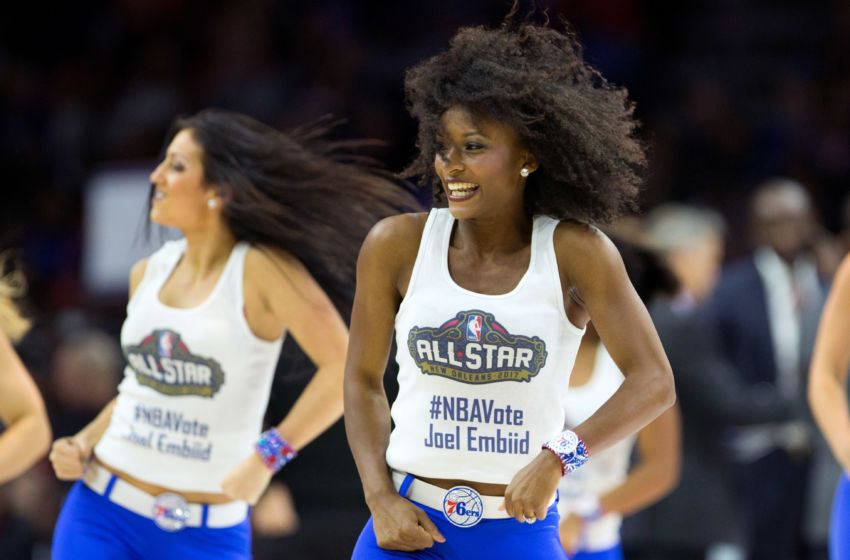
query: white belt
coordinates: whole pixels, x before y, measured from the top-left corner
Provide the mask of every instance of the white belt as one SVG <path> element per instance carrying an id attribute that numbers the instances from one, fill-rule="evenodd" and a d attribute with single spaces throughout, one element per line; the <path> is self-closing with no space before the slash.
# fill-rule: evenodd
<path id="1" fill-rule="evenodd" d="M 95 492 L 106 497 L 112 502 L 140 515 L 154 520 L 157 496 L 149 494 L 116 476 L 110 492 L 106 495 L 110 482 L 115 475 L 107 469 L 94 462 L 90 462 L 85 471 L 83 478 L 84 483 Z M 192 503 L 187 504 L 189 512 L 185 525 L 191 527 L 225 528 L 239 524 L 245 519 L 248 513 L 248 505 L 245 501 L 236 501 L 212 505 Z M 204 512 L 206 508 L 206 518 L 204 521 Z"/>
<path id="2" fill-rule="evenodd" d="M 444 511 L 444 500 L 449 490 L 428 483 L 415 477 L 403 497 L 439 511 Z M 492 496 L 480 495 L 483 508 L 481 517 L 489 519 L 505 519 L 513 517 L 503 509 L 498 509 L 504 504 L 504 496 Z M 407 474 L 393 470 L 392 475 L 394 487 L 399 490 Z M 557 491 L 552 497 L 548 505 L 550 506 L 556 501 Z"/>

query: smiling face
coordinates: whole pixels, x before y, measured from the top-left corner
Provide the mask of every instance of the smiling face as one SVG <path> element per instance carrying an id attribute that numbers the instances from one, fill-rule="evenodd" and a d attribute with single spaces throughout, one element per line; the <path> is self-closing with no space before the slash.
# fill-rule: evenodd
<path id="1" fill-rule="evenodd" d="M 150 175 L 151 182 L 154 186 L 150 216 L 151 220 L 161 225 L 179 228 L 183 230 L 195 228 L 209 221 L 221 205 L 216 190 L 207 185 L 204 179 L 204 171 L 202 161 L 202 148 L 196 141 L 190 129 L 184 129 L 177 134 L 168 146 L 165 158 Z M 216 199 L 215 208 L 210 208 L 209 199 Z"/>
<path id="2" fill-rule="evenodd" d="M 441 117 L 442 126 L 438 134 L 438 151 L 435 157 L 435 169 L 447 197 L 451 213 L 457 219 L 464 219 L 497 216 L 523 209 L 523 195 L 525 180 L 520 173 L 523 166 L 531 172 L 537 169 L 536 159 L 521 143 L 514 129 L 508 124 L 477 115 L 462 107 L 451 107 Z"/>

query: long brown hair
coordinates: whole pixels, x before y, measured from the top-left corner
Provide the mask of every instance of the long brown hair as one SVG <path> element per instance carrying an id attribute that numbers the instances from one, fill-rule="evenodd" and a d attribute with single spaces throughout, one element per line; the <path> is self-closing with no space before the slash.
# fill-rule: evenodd
<path id="1" fill-rule="evenodd" d="M 382 217 L 420 209 L 407 184 L 374 165 L 371 160 L 354 155 L 353 150 L 367 143 L 360 141 L 331 141 L 327 139 L 328 122 L 314 124 L 285 134 L 243 114 L 209 108 L 189 117 L 177 118 L 168 136 L 168 142 L 181 130 L 189 129 L 202 149 L 205 180 L 221 189 L 220 194 L 224 203 L 222 213 L 228 227 L 236 238 L 258 247 L 275 247 L 287 251 L 302 262 L 343 313 L 349 310 L 353 294 L 356 256 L 368 230 Z"/>

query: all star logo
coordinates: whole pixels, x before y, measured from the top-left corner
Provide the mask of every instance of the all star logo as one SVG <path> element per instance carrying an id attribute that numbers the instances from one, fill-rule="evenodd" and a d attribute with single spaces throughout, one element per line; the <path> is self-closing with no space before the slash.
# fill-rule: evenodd
<path id="1" fill-rule="evenodd" d="M 149 387 L 161 393 L 169 395 L 195 395 L 211 398 L 221 387 L 224 382 L 224 374 L 218 362 L 212 359 L 193 355 L 177 332 L 165 329 L 155 331 L 143 339 L 139 345 L 123 347 L 129 364 L 136 374 L 138 383 Z"/>
<path id="2" fill-rule="evenodd" d="M 547 355 L 545 344 L 540 338 L 512 334 L 496 321 L 493 315 L 479 310 L 460 311 L 456 316 L 437 328 L 415 327 L 410 330 L 408 340 L 408 349 L 416 364 L 424 374 L 436 375 L 471 384 L 477 384 L 507 381 L 530 382 L 545 364 Z"/>

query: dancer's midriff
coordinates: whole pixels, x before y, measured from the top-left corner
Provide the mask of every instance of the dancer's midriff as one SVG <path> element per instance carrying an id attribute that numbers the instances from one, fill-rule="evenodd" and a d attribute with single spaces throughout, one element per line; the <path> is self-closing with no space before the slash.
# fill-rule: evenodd
<path id="1" fill-rule="evenodd" d="M 220 504 L 234 501 L 233 498 L 223 493 L 188 492 L 161 486 L 142 481 L 126 473 L 107 464 L 93 456 L 92 460 L 122 479 L 137 488 L 149 494 L 156 496 L 165 493 L 173 493 L 181 496 L 189 503 L 212 504 Z"/>

